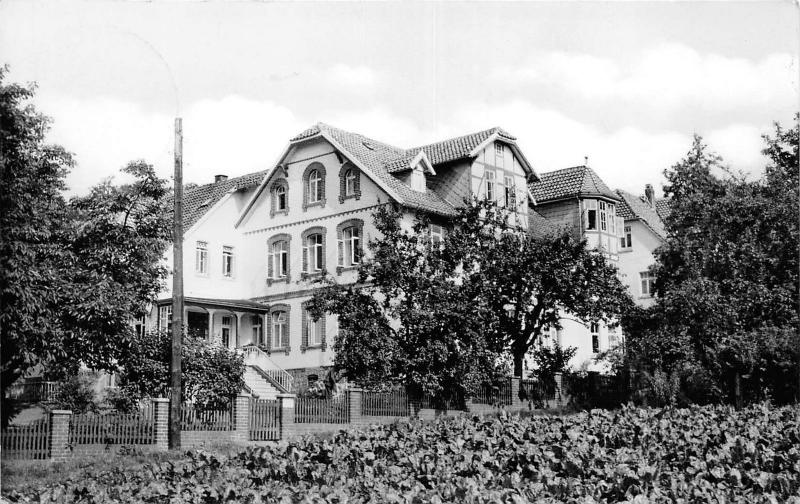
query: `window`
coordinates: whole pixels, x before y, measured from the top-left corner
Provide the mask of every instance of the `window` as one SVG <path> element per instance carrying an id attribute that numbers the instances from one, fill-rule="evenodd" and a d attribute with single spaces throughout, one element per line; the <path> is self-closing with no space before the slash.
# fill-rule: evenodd
<path id="1" fill-rule="evenodd" d="M 230 341 L 232 322 L 232 317 L 228 316 L 221 316 L 221 331 L 222 345 L 227 348 L 230 346 Z"/>
<path id="2" fill-rule="evenodd" d="M 303 254 L 304 272 L 309 273 L 314 273 L 322 271 L 324 268 L 324 238 L 322 233 L 314 233 L 306 236 L 303 248 Z"/>
<path id="3" fill-rule="evenodd" d="M 495 165 L 498 166 L 503 166 L 504 152 L 504 148 L 502 144 L 498 142 L 495 142 Z"/>
<path id="4" fill-rule="evenodd" d="M 512 176 L 505 176 L 504 179 L 504 203 L 507 208 L 516 208 L 516 196 L 515 185 Z"/>
<path id="5" fill-rule="evenodd" d="M 410 175 L 410 186 L 414 191 L 423 192 L 427 191 L 426 178 L 421 162 L 413 169 Z"/>
<path id="6" fill-rule="evenodd" d="M 620 248 L 632 248 L 631 231 L 631 226 L 624 226 L 624 235 L 620 239 Z"/>
<path id="7" fill-rule="evenodd" d="M 437 244 L 443 246 L 444 233 L 442 226 L 434 224 L 430 224 L 429 230 L 431 243 L 435 245 Z"/>
<path id="8" fill-rule="evenodd" d="M 338 226 L 338 264 L 339 268 L 346 268 L 355 266 L 361 263 L 362 254 L 361 239 L 363 224 L 361 220 L 354 219 L 344 222 Z"/>
<path id="9" fill-rule="evenodd" d="M 608 329 L 608 333 L 609 347 L 616 347 L 619 343 L 619 339 L 616 327 L 609 327 Z"/>
<path id="10" fill-rule="evenodd" d="M 487 200 L 494 201 L 496 197 L 496 187 L 495 189 L 496 182 L 495 180 L 496 174 L 494 170 L 486 170 L 485 175 L 486 185 L 485 196 Z"/>
<path id="11" fill-rule="evenodd" d="M 289 346 L 288 319 L 287 312 L 282 310 L 272 312 L 271 317 L 271 330 L 273 344 L 272 348 L 288 348 Z"/>
<path id="12" fill-rule="evenodd" d="M 590 328 L 592 343 L 592 353 L 599 353 L 600 349 L 599 342 L 599 325 L 597 322 L 593 322 L 590 324 Z"/>
<path id="13" fill-rule="evenodd" d="M 263 336 L 262 317 L 259 315 L 252 315 L 251 321 L 252 333 L 252 344 L 263 345 Z"/>
<path id="14" fill-rule="evenodd" d="M 311 313 L 307 308 L 307 304 L 305 302 L 302 308 L 302 333 L 301 352 L 305 352 L 308 348 L 317 348 L 326 349 L 325 340 L 325 325 L 326 320 L 324 314 L 320 316 L 318 320 L 314 320 Z"/>
<path id="15" fill-rule="evenodd" d="M 323 197 L 322 194 L 322 188 L 323 180 L 320 174 L 319 170 L 314 169 L 310 172 L 308 180 L 308 203 L 316 203 L 321 201 Z"/>
<path id="16" fill-rule="evenodd" d="M 323 206 L 325 203 L 325 169 L 323 165 L 317 161 L 308 165 L 305 170 L 303 176 L 304 183 L 303 188 L 304 195 L 303 202 L 303 209 L 313 206 Z"/>
<path id="17" fill-rule="evenodd" d="M 233 276 L 233 247 L 227 246 L 223 246 L 222 259 L 222 272 L 223 276 L 229 278 Z"/>
<path id="18" fill-rule="evenodd" d="M 204 275 L 208 273 L 208 246 L 207 242 L 202 241 L 198 241 L 196 244 L 196 259 L 195 270 L 197 274 Z"/>
<path id="19" fill-rule="evenodd" d="M 356 186 L 355 187 L 356 177 L 353 169 L 348 169 L 345 173 L 345 196 L 352 196 L 355 194 Z"/>
<path id="20" fill-rule="evenodd" d="M 607 231 L 607 207 L 606 202 L 600 200 L 599 204 L 600 214 L 600 227 L 601 231 Z"/>
<path id="21" fill-rule="evenodd" d="M 360 199 L 360 171 L 354 166 L 351 163 L 347 162 L 341 168 L 339 172 L 340 185 L 339 202 L 343 203 L 345 199 L 353 198 L 356 199 Z"/>
<path id="22" fill-rule="evenodd" d="M 586 230 L 597 230 L 597 200 L 586 200 L 584 204 L 585 204 L 586 214 L 587 219 L 586 224 Z"/>
<path id="23" fill-rule="evenodd" d="M 617 232 L 616 225 L 615 209 L 615 205 L 609 203 L 608 208 L 608 216 L 610 232 L 611 234 L 616 236 Z"/>
<path id="24" fill-rule="evenodd" d="M 284 211 L 288 209 L 287 204 L 287 193 L 285 185 L 279 185 L 274 192 L 276 211 Z"/>
<path id="25" fill-rule="evenodd" d="M 655 277 L 652 273 L 648 272 L 640 272 L 641 288 L 641 296 L 651 297 L 654 293 L 654 289 Z"/>
<path id="26" fill-rule="evenodd" d="M 170 331 L 172 326 L 172 304 L 159 307 L 159 329 L 162 331 Z"/>
<path id="27" fill-rule="evenodd" d="M 268 267 L 267 278 L 271 281 L 284 279 L 288 281 L 289 273 L 289 235 L 283 234 L 272 238 L 268 243 Z"/>
<path id="28" fill-rule="evenodd" d="M 307 321 L 307 330 L 308 346 L 319 346 L 322 342 L 322 336 L 321 332 L 323 325 L 320 320 L 314 320 L 310 315 Z"/>
<path id="29" fill-rule="evenodd" d="M 145 317 L 143 316 L 135 319 L 134 325 L 135 335 L 138 337 L 144 336 L 146 329 Z"/>

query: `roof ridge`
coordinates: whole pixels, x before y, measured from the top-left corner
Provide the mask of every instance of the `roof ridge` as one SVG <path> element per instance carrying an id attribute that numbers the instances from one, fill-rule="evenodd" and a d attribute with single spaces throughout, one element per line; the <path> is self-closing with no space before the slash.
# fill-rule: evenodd
<path id="1" fill-rule="evenodd" d="M 502 128 L 496 127 L 486 129 L 457 136 L 426 144 L 414 146 L 405 150 L 409 151 L 416 149 L 419 150 L 429 147 L 459 140 L 471 136 L 483 134 L 489 132 L 495 132 Z"/>

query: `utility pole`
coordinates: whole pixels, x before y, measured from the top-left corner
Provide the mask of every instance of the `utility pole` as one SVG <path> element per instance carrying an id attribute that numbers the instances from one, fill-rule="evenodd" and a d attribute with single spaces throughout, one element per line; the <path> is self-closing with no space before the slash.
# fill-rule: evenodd
<path id="1" fill-rule="evenodd" d="M 175 118 L 174 171 L 174 207 L 173 230 L 173 275 L 172 308 L 172 336 L 170 372 L 171 376 L 170 412 L 169 419 L 168 441 L 170 449 L 179 449 L 181 445 L 181 413 L 182 367 L 181 356 L 182 352 L 184 299 L 183 276 L 183 208 L 182 161 L 182 118 Z"/>

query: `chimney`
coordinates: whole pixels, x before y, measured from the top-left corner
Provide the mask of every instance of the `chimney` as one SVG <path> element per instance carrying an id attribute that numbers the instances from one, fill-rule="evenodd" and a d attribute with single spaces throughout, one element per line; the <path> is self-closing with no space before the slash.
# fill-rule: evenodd
<path id="1" fill-rule="evenodd" d="M 228 177 L 227 175 L 219 174 L 214 176 L 214 181 L 216 183 L 227 181 Z"/>
<path id="2" fill-rule="evenodd" d="M 651 184 L 646 184 L 645 189 L 645 198 L 648 204 L 652 207 L 654 207 L 655 203 L 654 196 L 654 192 L 653 188 Z"/>

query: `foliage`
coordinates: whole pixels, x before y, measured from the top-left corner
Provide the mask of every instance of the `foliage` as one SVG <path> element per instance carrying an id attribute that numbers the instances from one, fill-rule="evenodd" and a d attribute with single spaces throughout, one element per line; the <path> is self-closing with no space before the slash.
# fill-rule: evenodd
<path id="1" fill-rule="evenodd" d="M 741 394 L 758 401 L 770 396 L 785 402 L 800 396 L 800 306 L 796 301 L 800 288 L 798 254 L 800 247 L 797 207 L 800 196 L 798 148 L 800 144 L 800 115 L 793 129 L 785 130 L 777 124 L 774 136 L 765 136 L 764 154 L 770 159 L 763 178 L 753 181 L 731 172 L 698 136 L 685 158 L 665 172 L 668 182 L 665 191 L 671 202 L 671 211 L 665 222 L 669 237 L 657 252 L 656 281 L 657 303 L 650 309 L 630 312 L 624 323 L 631 365 L 648 379 L 650 392 L 642 392 L 659 402 L 667 398 L 672 403 L 734 401 L 738 382 Z M 677 389 L 663 396 L 667 382 L 677 383 Z"/>
<path id="2" fill-rule="evenodd" d="M 339 320 L 339 334 L 334 344 L 336 368 L 351 380 L 368 387 L 379 386 L 383 383 L 399 383 L 407 386 L 412 394 L 457 395 L 466 391 L 475 391 L 495 370 L 493 364 L 498 357 L 487 349 L 483 333 L 483 304 L 464 297 L 465 291 L 455 282 L 456 268 L 445 261 L 445 254 L 428 238 L 428 221 L 421 216 L 410 226 L 404 227 L 400 212 L 383 205 L 375 212 L 375 224 L 381 237 L 369 242 L 373 260 L 363 261 L 356 285 L 328 285 L 317 292 L 311 302 L 311 311 L 317 316 L 323 312 L 336 313 Z"/>
<path id="3" fill-rule="evenodd" d="M 471 299 L 482 300 L 490 317 L 486 335 L 490 349 L 512 356 L 515 376 L 522 376 L 523 358 L 552 327 L 560 328 L 560 318 L 565 311 L 587 321 L 594 320 L 614 324 L 633 302 L 619 278 L 616 267 L 600 252 L 588 248 L 584 240 L 575 239 L 571 229 L 544 236 L 519 231 L 514 222 L 515 216 L 493 202 L 476 201 L 461 210 L 446 241 L 449 263 L 463 266 L 462 287 Z"/>
<path id="4" fill-rule="evenodd" d="M 33 97 L 33 88 L 5 83 L 6 68 L 0 70 L 0 222 L 0 259 L 2 362 L 0 366 L 0 380 L 4 388 L 34 368 L 44 369 L 51 375 L 63 377 L 75 374 L 82 363 L 91 369 L 111 371 L 135 338 L 129 320 L 144 313 L 146 305 L 158 290 L 167 272 L 160 261 L 169 239 L 169 216 L 162 207 L 167 195 L 166 181 L 156 178 L 152 167 L 142 162 L 131 163 L 122 171 L 134 181 L 116 187 L 108 181 L 93 189 L 91 195 L 66 201 L 62 193 L 66 189 L 65 178 L 74 163 L 71 154 L 61 147 L 45 144 L 49 121 L 28 103 Z M 3 422 L 7 421 L 10 410 L 3 399 Z"/>
<path id="5" fill-rule="evenodd" d="M 60 384 L 54 397 L 56 408 L 61 409 L 70 410 L 75 414 L 87 412 L 97 412 L 98 408 L 98 398 L 96 397 L 95 384 L 97 380 L 97 374 L 92 372 L 82 370 L 64 380 Z"/>
<path id="6" fill-rule="evenodd" d="M 798 407 L 771 408 L 763 405 L 738 411 L 725 407 L 599 410 L 567 417 L 522 417 L 503 414 L 495 418 L 461 416 L 425 423 L 417 421 L 377 426 L 364 431 L 342 431 L 331 439 L 310 437 L 265 447 L 251 447 L 237 455 L 227 456 L 194 450 L 182 461 L 149 464 L 140 469 L 115 469 L 4 495 L 12 502 L 40 501 L 69 502 L 380 502 L 395 503 L 418 502 L 664 502 L 800 502 L 800 428 Z"/>
<path id="7" fill-rule="evenodd" d="M 243 357 L 223 347 L 209 345 L 205 340 L 188 336 L 184 340 L 182 359 L 182 396 L 185 400 L 193 402 L 202 409 L 221 409 L 229 405 L 232 398 L 240 392 L 244 385 L 243 376 L 245 368 Z M 119 392 L 109 399 L 119 409 L 127 411 L 140 399 L 148 397 L 165 397 L 170 385 L 170 374 L 171 336 L 169 332 L 157 331 L 146 333 L 135 342 L 122 365 L 118 379 Z"/>
<path id="8" fill-rule="evenodd" d="M 556 373 L 564 373 L 568 368 L 569 362 L 578 350 L 574 347 L 570 347 L 564 348 L 556 344 L 554 345 L 544 345 L 538 348 L 534 355 L 534 360 L 535 368 L 533 374 L 539 382 L 550 385 L 555 383 L 555 377 Z"/>

